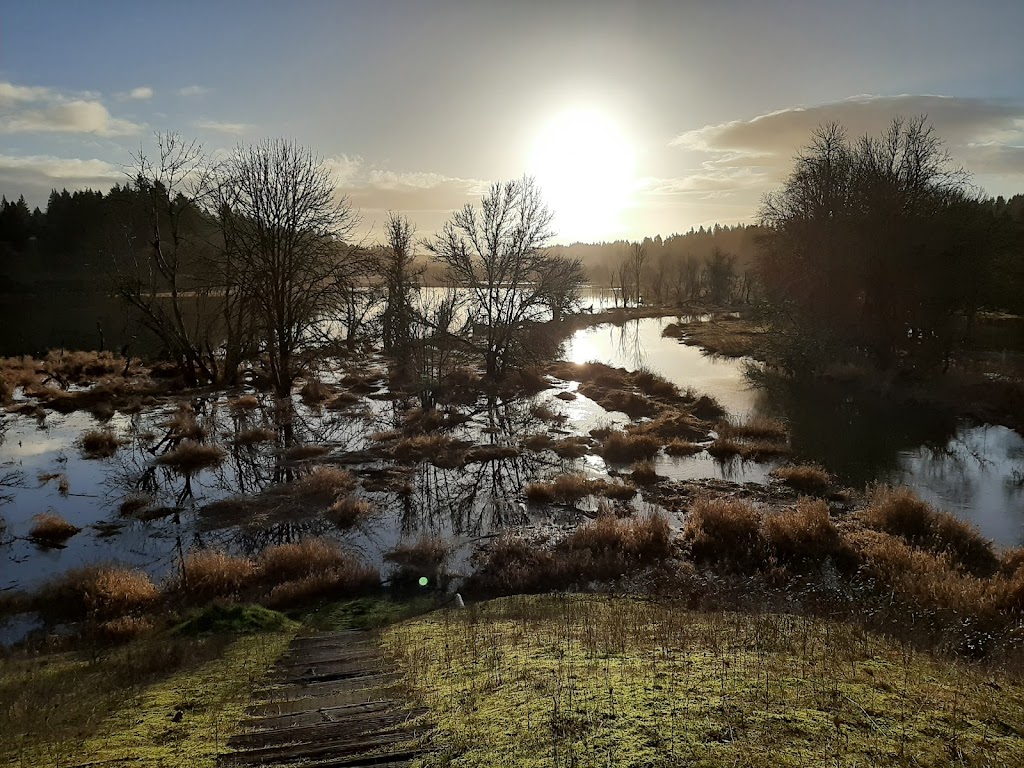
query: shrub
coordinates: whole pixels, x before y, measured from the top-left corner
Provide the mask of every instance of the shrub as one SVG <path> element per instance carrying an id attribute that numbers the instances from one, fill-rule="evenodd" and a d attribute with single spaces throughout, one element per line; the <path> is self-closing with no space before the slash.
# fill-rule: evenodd
<path id="1" fill-rule="evenodd" d="M 116 566 L 90 566 L 69 571 L 56 580 L 44 585 L 38 592 L 33 601 L 35 608 L 45 615 L 71 619 L 81 618 L 91 613 L 101 617 L 115 617 L 138 610 L 151 604 L 159 598 L 160 594 L 148 575 L 140 571 Z"/>
<path id="2" fill-rule="evenodd" d="M 796 506 L 773 513 L 764 515 L 764 534 L 779 562 L 798 569 L 819 565 L 827 558 L 836 556 L 842 551 L 842 540 L 830 516 L 829 508 L 823 500 L 800 499 Z"/>
<path id="3" fill-rule="evenodd" d="M 869 505 L 862 515 L 863 521 L 868 527 L 900 537 L 910 544 L 937 553 L 948 553 L 960 566 L 977 575 L 989 575 L 998 569 L 999 561 L 990 541 L 986 539 L 972 526 L 945 512 L 937 512 L 909 489 L 880 486 L 874 489 Z"/>
<path id="4" fill-rule="evenodd" d="M 87 458 L 109 458 L 115 454 L 122 442 L 112 430 L 106 429 L 102 430 L 91 430 L 83 434 L 80 441 L 82 454 Z"/>
<path id="5" fill-rule="evenodd" d="M 218 446 L 185 440 L 156 459 L 156 464 L 169 467 L 181 473 L 188 475 L 218 466 L 222 463 L 226 455 L 225 451 Z"/>
<path id="6" fill-rule="evenodd" d="M 188 553 L 183 562 L 181 586 L 193 596 L 207 598 L 234 594 L 254 582 L 257 575 L 255 564 L 249 558 L 234 556 L 218 551 L 201 550 Z"/>
<path id="7" fill-rule="evenodd" d="M 750 502 L 738 499 L 700 499 L 691 507 L 684 531 L 684 540 L 689 543 L 691 553 L 695 561 L 718 564 L 740 571 L 752 571 L 761 567 L 765 560 L 765 544 L 761 532 L 760 515 Z"/>
<path id="8" fill-rule="evenodd" d="M 599 453 L 608 461 L 627 463 L 641 459 L 650 459 L 657 453 L 661 444 L 659 440 L 653 436 L 641 434 L 628 434 L 620 432 L 612 432 L 600 444 Z"/>
<path id="9" fill-rule="evenodd" d="M 62 543 L 82 530 L 58 515 L 51 513 L 41 513 L 33 517 L 33 524 L 29 533 L 30 538 L 40 543 L 48 545 L 56 545 Z"/>
<path id="10" fill-rule="evenodd" d="M 96 639 L 102 643 L 113 644 L 121 644 L 135 640 L 154 631 L 155 627 L 153 620 L 149 617 L 141 616 L 124 615 L 98 624 L 95 631 Z"/>
<path id="11" fill-rule="evenodd" d="M 777 468 L 771 473 L 783 483 L 796 490 L 807 493 L 818 494 L 827 492 L 831 484 L 831 479 L 828 473 L 819 467 L 812 465 L 798 465 Z"/>
<path id="12" fill-rule="evenodd" d="M 346 530 L 374 516 L 378 510 L 374 504 L 366 500 L 349 496 L 337 501 L 327 510 L 326 517 L 339 529 Z"/>
<path id="13" fill-rule="evenodd" d="M 400 544 L 383 556 L 385 560 L 394 564 L 390 577 L 392 585 L 400 587 L 416 586 L 421 577 L 428 578 L 429 584 L 435 586 L 439 584 L 442 569 L 451 555 L 452 547 L 448 542 L 433 536 L 423 536 L 411 544 Z"/>

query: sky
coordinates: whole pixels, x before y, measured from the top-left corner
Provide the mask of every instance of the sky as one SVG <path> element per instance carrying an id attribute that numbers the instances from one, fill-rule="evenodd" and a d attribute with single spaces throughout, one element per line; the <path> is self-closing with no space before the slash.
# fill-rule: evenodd
<path id="1" fill-rule="evenodd" d="M 990 195 L 1024 193 L 1024 1 L 922 1 L 604 2 L 411 0 L 407 2 L 211 0 L 66 2 L 0 0 L 0 194 L 44 207 L 51 188 L 106 188 L 125 179 L 133 152 L 152 151 L 155 131 L 173 131 L 198 140 L 213 155 L 268 137 L 291 138 L 312 149 L 330 168 L 340 192 L 359 214 L 361 234 L 379 238 L 386 210 L 405 212 L 426 237 L 462 205 L 477 202 L 490 183 L 529 175 L 535 177 L 554 213 L 558 242 L 664 237 L 701 226 L 755 222 L 761 197 L 782 182 L 796 154 L 818 124 L 839 119 L 853 136 L 880 132 L 894 117 L 926 114 L 954 160 L 972 173 L 972 183 Z"/>

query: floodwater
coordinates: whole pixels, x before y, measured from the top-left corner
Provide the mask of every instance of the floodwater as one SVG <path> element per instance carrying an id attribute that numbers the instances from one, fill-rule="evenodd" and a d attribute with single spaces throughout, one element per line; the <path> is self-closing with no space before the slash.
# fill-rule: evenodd
<path id="1" fill-rule="evenodd" d="M 950 422 L 929 411 L 915 411 L 870 403 L 838 402 L 809 393 L 763 391 L 751 388 L 744 376 L 742 360 L 711 357 L 672 338 L 662 336 L 662 329 L 675 318 L 652 318 L 586 329 L 576 334 L 566 347 L 565 358 L 576 362 L 597 361 L 634 370 L 644 366 L 680 386 L 713 395 L 736 419 L 756 413 L 783 418 L 789 425 L 794 458 L 819 464 L 846 483 L 858 489 L 873 482 L 907 485 L 933 504 L 975 524 L 981 532 L 1002 547 L 1024 545 L 1024 439 L 1017 432 L 1000 426 Z M 766 482 L 772 464 L 734 461 L 720 464 L 705 454 L 683 458 L 660 457 L 656 471 L 678 480 L 714 477 L 741 482 Z"/>

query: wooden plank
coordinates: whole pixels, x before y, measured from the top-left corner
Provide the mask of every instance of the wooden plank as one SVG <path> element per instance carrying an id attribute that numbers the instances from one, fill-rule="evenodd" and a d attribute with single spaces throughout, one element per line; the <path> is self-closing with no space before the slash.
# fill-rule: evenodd
<path id="1" fill-rule="evenodd" d="M 262 765 L 328 758 L 354 757 L 362 753 L 381 749 L 417 738 L 427 732 L 425 728 L 369 736 L 343 737 L 319 741 L 315 744 L 300 744 L 283 747 L 277 746 L 224 754 L 221 759 L 224 765 Z"/>
<path id="2" fill-rule="evenodd" d="M 404 724 L 426 713 L 425 709 L 404 711 L 398 710 L 387 712 L 368 712 L 357 715 L 349 715 L 338 720 L 239 734 L 231 737 L 228 741 L 228 746 L 241 750 L 300 743 L 320 743 L 327 739 L 333 739 L 343 737 L 355 737 L 376 731 L 391 729 Z"/>

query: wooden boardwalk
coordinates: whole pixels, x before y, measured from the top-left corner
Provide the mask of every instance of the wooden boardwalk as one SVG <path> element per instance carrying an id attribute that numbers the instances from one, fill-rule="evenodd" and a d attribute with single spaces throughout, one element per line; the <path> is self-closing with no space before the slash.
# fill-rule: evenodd
<path id="1" fill-rule="evenodd" d="M 325 768 L 341 768 L 345 766 L 374 766 L 388 768 L 408 765 L 424 751 L 414 740 L 429 729 L 411 722 L 426 710 L 409 708 L 395 693 L 396 674 L 386 664 L 373 632 L 345 631 L 297 637 L 277 664 L 265 687 L 256 694 L 261 703 L 251 707 L 239 733 L 227 741 L 232 751 L 221 755 L 218 764 L 224 768 L 300 764 Z"/>

